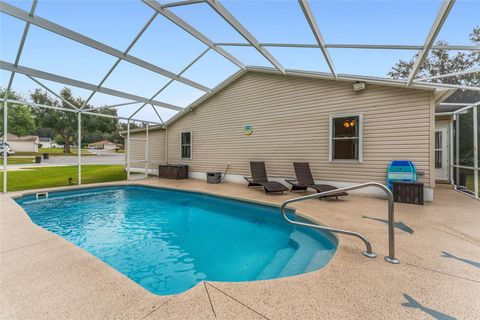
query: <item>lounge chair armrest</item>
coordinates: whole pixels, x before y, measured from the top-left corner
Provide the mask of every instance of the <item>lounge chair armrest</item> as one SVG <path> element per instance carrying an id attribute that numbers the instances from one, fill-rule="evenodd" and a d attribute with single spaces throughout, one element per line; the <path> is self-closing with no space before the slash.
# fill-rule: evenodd
<path id="1" fill-rule="evenodd" d="M 292 185 L 298 185 L 298 180 L 294 179 L 285 179 L 286 182 Z"/>

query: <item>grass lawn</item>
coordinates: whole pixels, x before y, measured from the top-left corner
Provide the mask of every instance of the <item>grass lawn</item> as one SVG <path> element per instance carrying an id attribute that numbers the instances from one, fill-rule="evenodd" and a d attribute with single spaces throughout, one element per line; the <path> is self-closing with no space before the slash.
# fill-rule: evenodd
<path id="1" fill-rule="evenodd" d="M 73 177 L 73 184 L 77 184 L 77 166 L 63 166 L 61 167 L 50 167 L 34 168 L 25 170 L 9 171 L 7 176 L 8 182 L 8 191 L 13 191 L 52 187 L 65 186 L 69 184 L 69 177 Z M 82 165 L 82 184 L 126 180 L 126 174 L 123 165 Z M 3 189 L 3 172 L 0 172 L 0 184 Z"/>
<path id="2" fill-rule="evenodd" d="M 42 156 L 44 152 L 45 153 L 49 153 L 50 156 L 77 156 L 77 149 L 71 149 L 71 153 L 64 153 L 62 148 L 39 148 L 39 152 L 16 152 L 16 155 L 21 156 Z M 90 152 L 88 149 L 82 149 L 81 153 L 83 157 L 84 156 L 94 156 L 95 154 Z"/>
<path id="3" fill-rule="evenodd" d="M 465 187 L 467 187 L 470 191 L 474 192 L 475 188 L 474 187 L 474 177 L 473 175 L 471 176 L 467 176 L 466 179 L 466 183 Z"/>
<path id="4" fill-rule="evenodd" d="M 34 163 L 34 157 L 24 158 L 18 158 L 10 156 L 10 157 L 7 158 L 7 163 L 10 164 L 29 164 Z M 3 157 L 0 161 L 1 164 L 3 164 Z"/>

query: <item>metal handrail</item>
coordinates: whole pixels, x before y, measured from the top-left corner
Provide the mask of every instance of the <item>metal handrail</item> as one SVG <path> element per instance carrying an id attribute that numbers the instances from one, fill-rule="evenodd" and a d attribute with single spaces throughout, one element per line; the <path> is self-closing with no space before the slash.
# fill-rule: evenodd
<path id="1" fill-rule="evenodd" d="M 395 256 L 394 231 L 394 200 L 392 192 L 383 184 L 374 182 L 365 183 L 356 185 L 332 190 L 287 200 L 283 202 L 280 208 L 283 216 L 289 223 L 306 227 L 310 227 L 321 230 L 353 236 L 361 239 L 366 246 L 366 251 L 362 252 L 365 256 L 373 258 L 377 256 L 372 250 L 370 242 L 361 234 L 356 232 L 312 224 L 295 221 L 290 219 L 287 215 L 285 211 L 287 205 L 296 202 L 333 195 L 347 191 L 365 188 L 368 187 L 377 187 L 384 191 L 387 197 L 388 203 L 388 229 L 389 251 L 389 255 L 384 257 L 386 261 L 395 264 L 401 263 Z"/>

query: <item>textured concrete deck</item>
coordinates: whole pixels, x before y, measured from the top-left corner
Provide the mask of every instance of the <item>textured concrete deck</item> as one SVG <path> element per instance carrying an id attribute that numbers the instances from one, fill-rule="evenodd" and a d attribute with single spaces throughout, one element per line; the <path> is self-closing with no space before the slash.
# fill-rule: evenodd
<path id="1" fill-rule="evenodd" d="M 281 279 L 243 283 L 226 283 L 210 282 L 202 283 L 182 294 L 164 297 L 151 294 L 123 275 L 71 243 L 33 224 L 27 215 L 10 197 L 21 193 L 0 196 L 1 267 L 0 302 L 0 319 L 258 319 L 478 319 L 480 311 L 480 202 L 442 186 L 436 190 L 435 202 L 420 206 L 396 204 L 396 221 L 400 223 L 396 231 L 396 249 L 401 265 L 392 265 L 382 259 L 387 253 L 387 226 L 382 220 L 386 220 L 386 201 L 381 199 L 353 196 L 340 200 L 309 200 L 295 206 L 299 212 L 325 224 L 361 232 L 369 238 L 378 257 L 373 260 L 362 256 L 363 242 L 340 234 L 338 250 L 331 262 L 323 269 L 303 275 Z M 210 185 L 197 180 L 175 181 L 151 179 L 140 183 L 194 190 L 276 204 L 296 195 L 266 196 L 263 192 L 233 184 Z"/>

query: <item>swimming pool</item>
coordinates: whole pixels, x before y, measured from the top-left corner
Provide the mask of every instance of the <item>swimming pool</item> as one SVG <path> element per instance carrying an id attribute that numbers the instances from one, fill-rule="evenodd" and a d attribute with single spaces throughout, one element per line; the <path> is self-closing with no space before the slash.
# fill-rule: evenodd
<path id="1" fill-rule="evenodd" d="M 84 189 L 51 193 L 48 199 L 36 200 L 33 194 L 16 199 L 36 224 L 64 238 L 100 259 L 153 293 L 163 295 L 176 294 L 187 290 L 203 280 L 220 281 L 248 281 L 270 279 L 295 275 L 319 269 L 328 263 L 337 248 L 336 239 L 330 234 L 289 224 L 283 219 L 278 208 L 199 193 L 140 186 L 119 186 Z"/>

